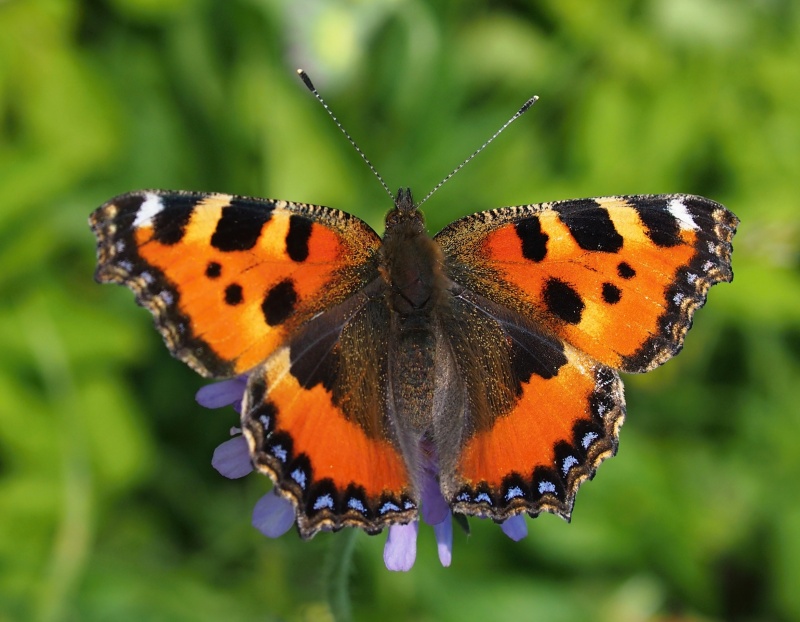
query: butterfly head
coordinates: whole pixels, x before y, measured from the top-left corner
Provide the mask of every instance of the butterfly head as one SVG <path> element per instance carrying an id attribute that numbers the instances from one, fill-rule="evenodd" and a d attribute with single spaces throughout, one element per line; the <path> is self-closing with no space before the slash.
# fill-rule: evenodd
<path id="1" fill-rule="evenodd" d="M 424 220 L 422 214 L 414 203 L 411 190 L 410 188 L 400 188 L 395 199 L 395 203 L 394 208 L 386 215 L 386 228 L 387 232 L 395 230 L 404 230 L 416 235 L 425 231 Z"/>
<path id="2" fill-rule="evenodd" d="M 409 213 L 416 211 L 416 207 L 413 202 L 412 193 L 410 188 L 401 188 L 398 191 L 395 201 L 395 209 L 400 212 Z"/>

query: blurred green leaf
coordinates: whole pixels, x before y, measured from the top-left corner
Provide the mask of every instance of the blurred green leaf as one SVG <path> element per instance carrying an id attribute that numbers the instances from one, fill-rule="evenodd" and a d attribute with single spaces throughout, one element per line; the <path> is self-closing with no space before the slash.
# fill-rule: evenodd
<path id="1" fill-rule="evenodd" d="M 717 0 L 582 1 L 472 3 L 243 0 L 9 0 L 0 8 L 0 620 L 327 620 L 334 614 L 327 602 L 323 561 L 342 534 L 265 539 L 250 527 L 251 507 L 270 487 L 265 477 L 226 481 L 210 467 L 210 455 L 239 419 L 231 409 L 206 412 L 193 401 L 201 380 L 168 355 L 147 314 L 123 288 L 98 287 L 92 279 L 95 246 L 87 225 L 88 213 L 117 193 L 151 187 L 213 190 L 324 204 L 348 210 L 380 230 L 390 199 L 293 73 L 298 66 L 308 70 L 326 100 L 392 188 L 411 184 L 418 199 L 483 142 L 533 93 L 542 97 L 535 107 L 425 205 L 431 231 L 474 211 L 513 204 L 620 193 L 692 192 L 726 203 L 743 220 L 734 244 L 734 283 L 713 288 L 680 357 L 650 375 L 626 378 L 628 411 L 619 452 L 580 492 L 571 525 L 549 515 L 529 522 L 530 537 L 514 544 L 489 522 L 472 520 L 470 537 L 456 529 L 452 568 L 440 568 L 431 529 L 421 528 L 417 565 L 409 574 L 388 573 L 381 562 L 384 538 L 355 534 L 350 594 L 354 620 L 469 619 L 730 620 L 799 619 L 800 439 L 800 224 L 796 179 L 800 164 L 800 8 L 793 2 L 730 3 Z"/>

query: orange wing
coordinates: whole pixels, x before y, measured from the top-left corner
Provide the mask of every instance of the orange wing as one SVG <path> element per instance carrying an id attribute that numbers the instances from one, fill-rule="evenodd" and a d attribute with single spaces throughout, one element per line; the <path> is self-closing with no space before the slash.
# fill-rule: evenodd
<path id="1" fill-rule="evenodd" d="M 534 515 L 546 510 L 568 518 L 580 483 L 593 475 L 600 462 L 616 452 L 619 429 L 624 419 L 625 408 L 622 383 L 616 371 L 592 359 L 522 316 L 455 284 L 451 289 L 450 320 L 444 323 L 444 341 L 450 347 L 451 387 L 436 427 L 436 442 L 441 468 L 440 479 L 443 495 L 457 512 L 503 520 L 522 510 Z"/>
<path id="2" fill-rule="evenodd" d="M 98 240 L 97 281 L 124 283 L 136 293 L 138 303 L 149 309 L 171 352 L 205 376 L 223 376 L 250 372 L 241 421 L 255 466 L 274 480 L 280 493 L 294 501 L 300 533 L 307 539 L 320 530 L 356 525 L 375 533 L 391 522 L 408 522 L 416 515 L 417 507 L 397 436 L 385 412 L 387 311 L 381 297 L 383 282 L 376 267 L 380 238 L 362 221 L 345 213 L 318 206 L 216 194 L 147 191 L 118 196 L 95 211 L 89 220 Z"/>
<path id="3" fill-rule="evenodd" d="M 322 529 L 337 530 L 349 524 L 375 534 L 388 524 L 409 521 L 417 516 L 417 500 L 406 464 L 415 464 L 414 454 L 403 457 L 399 430 L 387 412 L 388 309 L 382 297 L 383 279 L 379 279 L 343 303 L 312 319 L 251 375 L 242 412 L 243 428 L 256 468 L 272 477 L 281 493 L 295 503 L 298 527 L 302 537 L 309 538 Z"/>
<path id="4" fill-rule="evenodd" d="M 455 471 L 449 479 L 446 495 L 457 511 L 503 519 L 523 510 L 534 516 L 545 510 L 569 519 L 578 488 L 583 481 L 592 477 L 600 462 L 616 453 L 619 429 L 624 421 L 625 411 L 622 382 L 613 370 L 589 360 L 574 349 L 566 348 L 567 361 L 551 379 L 532 375 L 529 381 L 521 383 L 521 394 L 511 410 L 500 416 L 491 428 L 479 431 L 468 439 L 460 453 Z"/>
<path id="5" fill-rule="evenodd" d="M 626 372 L 644 372 L 664 362 L 679 351 L 695 310 L 704 304 L 708 289 L 715 283 L 733 279 L 730 266 L 731 242 L 738 220 L 723 206 L 707 199 L 688 195 L 650 195 L 576 200 L 506 208 L 472 215 L 448 226 L 436 236 L 449 260 L 452 280 L 545 326 L 554 334 L 606 365 Z"/>
<path id="6" fill-rule="evenodd" d="M 217 194 L 154 191 L 144 191 L 118 196 L 97 209 L 89 219 L 98 241 L 97 281 L 123 283 L 136 292 L 137 302 L 151 311 L 171 353 L 206 377 L 218 377 L 244 373 L 264 361 L 298 326 L 318 312 L 340 303 L 378 275 L 373 260 L 381 239 L 365 223 L 343 212 L 319 206 Z"/>
<path id="7" fill-rule="evenodd" d="M 704 304 L 709 287 L 719 281 L 731 281 L 731 239 L 738 221 L 726 208 L 704 198 L 682 195 L 601 198 L 506 208 L 473 215 L 451 224 L 436 236 L 445 254 L 451 294 L 448 316 L 443 319 L 444 341 L 450 346 L 451 388 L 436 434 L 443 494 L 457 511 L 502 520 L 523 510 L 534 516 L 544 510 L 569 518 L 579 484 L 593 475 L 600 462 L 615 453 L 625 410 L 623 387 L 617 371 L 644 372 L 662 363 L 679 351 L 695 310 Z"/>

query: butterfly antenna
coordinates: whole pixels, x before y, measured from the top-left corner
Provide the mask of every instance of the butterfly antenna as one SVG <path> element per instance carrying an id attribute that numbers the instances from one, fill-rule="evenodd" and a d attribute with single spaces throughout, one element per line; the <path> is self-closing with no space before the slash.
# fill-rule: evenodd
<path id="1" fill-rule="evenodd" d="M 321 96 L 304 70 L 298 68 L 297 72 L 301 80 L 322 106 L 345 136 L 350 143 L 361 157 L 389 195 L 394 203 L 396 200 L 394 195 L 389 189 L 387 185 L 376 169 L 357 144 L 349 134 Z"/>
<path id="2" fill-rule="evenodd" d="M 426 201 L 440 188 L 482 151 L 508 127 L 513 122 L 521 116 L 539 99 L 538 96 L 533 96 L 507 121 L 485 142 L 450 173 L 429 192 L 416 206 L 418 208 Z"/>

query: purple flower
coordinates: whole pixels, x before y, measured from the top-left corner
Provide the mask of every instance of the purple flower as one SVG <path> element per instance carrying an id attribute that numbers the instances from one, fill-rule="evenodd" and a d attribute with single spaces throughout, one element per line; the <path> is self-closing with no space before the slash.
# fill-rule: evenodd
<path id="1" fill-rule="evenodd" d="M 252 519 L 252 525 L 267 537 L 276 538 L 282 536 L 291 528 L 295 521 L 295 508 L 291 502 L 278 494 L 274 488 L 270 492 L 260 498 L 254 509 Z"/>
<path id="2" fill-rule="evenodd" d="M 452 555 L 452 516 L 449 506 L 441 493 L 437 480 L 438 466 L 432 447 L 427 442 L 422 448 L 424 466 L 422 470 L 421 494 L 422 498 L 421 508 L 422 518 L 424 522 L 434 527 L 438 553 L 441 564 L 446 567 L 450 566 Z M 387 569 L 394 571 L 408 571 L 414 564 L 416 557 L 416 545 L 418 529 L 418 520 L 407 524 L 395 524 L 390 526 L 384 552 L 384 561 Z"/>
<path id="3" fill-rule="evenodd" d="M 527 536 L 527 526 L 523 514 L 517 514 L 502 522 L 501 527 L 502 531 L 510 538 L 515 541 L 519 541 Z"/>
<path id="4" fill-rule="evenodd" d="M 438 462 L 435 450 L 429 442 L 423 441 L 421 452 L 423 460 L 421 479 L 421 516 L 424 523 L 433 526 L 440 563 L 448 568 L 452 558 L 453 521 L 450 507 L 441 493 L 438 481 Z M 274 488 L 257 502 L 253 512 L 252 525 L 267 537 L 276 538 L 286 533 L 294 524 L 296 517 L 295 508 L 292 502 L 281 495 Z M 409 571 L 415 563 L 419 521 L 415 520 L 407 524 L 393 524 L 389 526 L 383 557 L 387 569 L 394 571 Z M 212 458 L 212 466 L 221 474 L 230 479 L 238 479 L 254 471 L 248 446 L 239 428 L 231 428 L 232 437 L 217 447 Z M 231 405 L 239 413 L 248 380 L 245 375 L 203 387 L 196 394 L 197 403 L 207 408 L 219 408 Z M 527 527 L 523 514 L 518 514 L 501 523 L 501 530 L 512 540 L 519 541 L 527 535 Z"/>
<path id="5" fill-rule="evenodd" d="M 418 521 L 415 520 L 407 524 L 394 524 L 389 527 L 388 534 L 384 550 L 383 558 L 387 569 L 395 571 L 408 571 L 413 567 L 416 557 L 416 545 L 418 529 Z"/>
<path id="6" fill-rule="evenodd" d="M 222 475 L 230 479 L 237 479 L 245 476 L 254 470 L 250 456 L 249 449 L 245 438 L 239 434 L 237 434 L 217 447 L 212 457 L 212 466 Z M 238 428 L 233 428 L 232 432 L 239 432 Z"/>
<path id="7" fill-rule="evenodd" d="M 246 388 L 247 380 L 247 376 L 242 375 L 205 386 L 198 390 L 195 397 L 197 402 L 203 407 L 211 409 L 215 409 L 227 406 L 233 406 L 237 412 L 241 412 L 241 406 Z"/>

